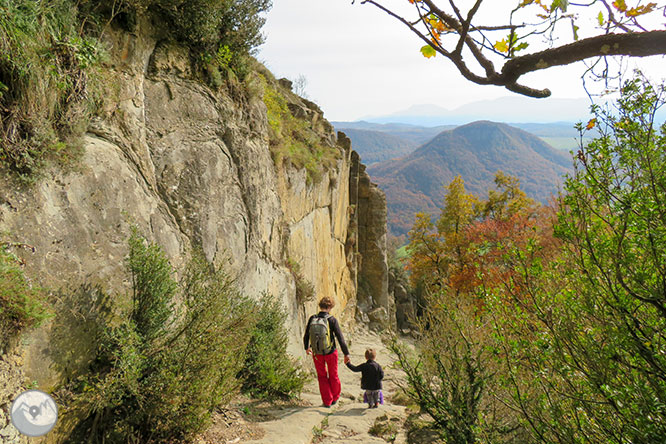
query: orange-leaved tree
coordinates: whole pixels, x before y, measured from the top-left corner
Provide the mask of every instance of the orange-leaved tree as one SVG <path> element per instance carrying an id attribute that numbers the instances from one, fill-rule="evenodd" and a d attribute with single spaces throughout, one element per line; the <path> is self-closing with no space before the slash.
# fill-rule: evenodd
<path id="1" fill-rule="evenodd" d="M 554 214 L 528 198 L 520 188 L 518 179 L 498 171 L 495 177 L 496 190 L 490 190 L 486 200 L 481 201 L 466 192 L 462 178 L 456 177 L 447 187 L 443 208 L 437 222 L 433 223 L 428 215 L 420 214 L 410 236 L 410 267 L 412 282 L 420 284 L 424 292 L 421 316 L 416 323 L 420 341 L 419 358 L 413 359 L 396 343 L 392 348 L 408 378 L 407 391 L 434 420 L 436 428 L 448 443 L 469 444 L 479 442 L 529 442 L 529 430 L 521 424 L 519 416 L 504 401 L 510 398 L 505 385 L 498 382 L 497 377 L 505 361 L 493 342 L 493 317 L 487 306 L 486 296 L 495 294 L 493 290 L 512 281 L 516 261 L 511 253 L 516 250 L 521 251 L 552 236 L 551 222 Z"/>
<path id="2" fill-rule="evenodd" d="M 432 222 L 429 214 L 417 213 L 413 229 L 409 233 L 408 251 L 410 252 L 408 267 L 413 285 L 424 285 L 426 291 L 432 292 L 444 288 L 451 288 L 456 293 L 460 290 L 459 285 L 464 284 L 456 275 L 463 274 L 469 271 L 467 256 L 467 244 L 466 229 L 477 217 L 479 210 L 479 202 L 474 196 L 466 192 L 463 179 L 458 176 L 448 185 L 441 214 L 436 224 Z"/>

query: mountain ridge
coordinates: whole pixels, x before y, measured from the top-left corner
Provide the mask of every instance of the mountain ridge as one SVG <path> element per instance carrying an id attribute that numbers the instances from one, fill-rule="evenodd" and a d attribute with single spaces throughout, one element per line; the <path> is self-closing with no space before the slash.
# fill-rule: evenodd
<path id="1" fill-rule="evenodd" d="M 400 123 L 429 125 L 456 124 L 487 119 L 494 121 L 520 121 L 528 123 L 559 122 L 573 122 L 588 119 L 590 103 L 588 99 L 580 98 L 557 98 L 537 99 L 515 96 L 505 96 L 500 98 L 476 101 L 472 102 L 450 109 L 433 104 L 419 104 L 386 115 L 366 116 L 360 119 L 366 121 L 376 123 Z"/>
<path id="2" fill-rule="evenodd" d="M 489 121 L 478 121 L 442 132 L 433 139 L 402 158 L 377 163 L 369 166 L 368 171 L 371 177 L 386 193 L 388 209 L 389 231 L 395 235 L 404 235 L 411 228 L 414 212 L 438 213 L 444 196 L 444 188 L 456 175 L 461 175 L 465 182 L 467 190 L 478 197 L 484 197 L 493 185 L 493 179 L 497 169 L 520 178 L 522 187 L 530 197 L 544 202 L 557 191 L 563 175 L 571 170 L 571 160 L 568 154 L 553 148 L 535 136 L 506 124 Z"/>

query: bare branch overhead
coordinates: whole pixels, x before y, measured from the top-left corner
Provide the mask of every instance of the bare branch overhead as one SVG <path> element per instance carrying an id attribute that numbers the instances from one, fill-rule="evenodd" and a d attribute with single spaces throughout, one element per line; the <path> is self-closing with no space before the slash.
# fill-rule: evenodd
<path id="1" fill-rule="evenodd" d="M 591 0 L 586 4 L 571 4 L 566 0 L 517 0 L 514 9 L 506 8 L 506 19 L 498 14 L 496 23 L 477 23 L 482 4 L 497 6 L 492 0 L 476 0 L 467 11 L 460 6 L 471 2 L 449 0 L 404 0 L 416 5 L 417 17 L 409 17 L 385 5 L 386 0 L 361 0 L 362 4 L 371 4 L 403 23 L 426 43 L 421 49 L 424 56 L 431 57 L 439 54 L 452 62 L 464 78 L 478 84 L 502 86 L 514 92 L 528 96 L 542 98 L 551 95 L 548 88 L 535 88 L 522 84 L 519 80 L 524 74 L 556 66 L 565 65 L 595 57 L 622 56 L 639 57 L 666 54 L 666 33 L 663 29 L 663 18 L 666 14 L 666 6 L 639 1 L 623 1 Z M 545 35 L 551 46 L 528 54 L 527 48 L 537 46 Z M 571 40 L 562 44 L 555 44 L 563 40 L 560 22 L 567 23 Z M 599 26 L 593 27 L 581 19 L 582 15 L 595 17 Z M 586 23 L 585 38 L 579 38 L 579 23 Z M 499 70 L 494 67 L 499 60 L 504 62 Z"/>

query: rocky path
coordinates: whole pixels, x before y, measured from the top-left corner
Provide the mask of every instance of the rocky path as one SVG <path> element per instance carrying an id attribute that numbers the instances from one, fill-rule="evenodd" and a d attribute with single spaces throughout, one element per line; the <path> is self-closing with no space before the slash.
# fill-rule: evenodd
<path id="1" fill-rule="evenodd" d="M 255 444 L 323 444 L 346 443 L 406 443 L 405 431 L 401 427 L 407 415 L 404 407 L 391 404 L 390 398 L 397 388 L 395 381 L 402 376 L 397 370 L 391 368 L 392 357 L 376 334 L 360 331 L 350 335 L 350 348 L 352 363 L 357 365 L 365 360 L 363 356 L 366 348 L 374 348 L 378 352 L 377 360 L 385 370 L 384 390 L 385 404 L 376 409 L 369 409 L 362 401 L 362 391 L 360 387 L 360 373 L 355 373 L 346 368 L 340 358 L 339 371 L 342 384 L 342 395 L 339 402 L 331 408 L 324 408 L 321 404 L 316 378 L 310 379 L 301 396 L 305 406 L 278 409 L 271 412 L 273 419 L 257 424 L 263 431 L 263 437 L 258 440 L 236 441 Z M 374 428 L 374 434 L 369 433 Z"/>

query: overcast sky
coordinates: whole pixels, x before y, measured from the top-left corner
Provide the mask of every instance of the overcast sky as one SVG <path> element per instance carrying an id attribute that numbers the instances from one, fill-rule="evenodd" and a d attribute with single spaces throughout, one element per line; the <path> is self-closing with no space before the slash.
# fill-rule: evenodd
<path id="1" fill-rule="evenodd" d="M 321 106 L 328 120 L 357 120 L 365 117 L 390 114 L 418 104 L 435 104 L 450 110 L 471 102 L 511 95 L 508 91 L 501 87 L 476 85 L 464 79 L 453 66 L 440 56 L 432 59 L 425 59 L 418 50 L 424 44 L 403 25 L 371 5 L 351 4 L 351 0 L 274 0 L 273 8 L 268 14 L 264 32 L 267 41 L 259 49 L 258 57 L 278 77 L 296 78 L 302 74 L 307 80 L 306 91 L 310 98 Z M 580 77 L 584 69 L 582 63 L 566 67 L 554 68 L 524 76 L 522 82 L 537 88 L 549 87 L 554 98 L 569 98 L 586 97 Z M 644 63 L 646 71 L 663 75 L 665 65 L 664 58 L 653 58 Z M 407 3 L 406 0 L 394 0 L 394 3 Z"/>

